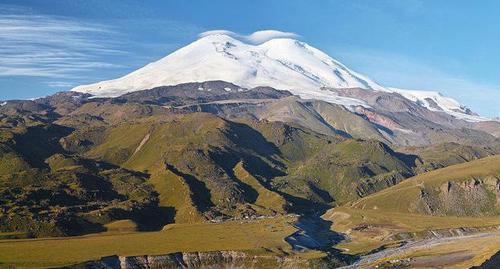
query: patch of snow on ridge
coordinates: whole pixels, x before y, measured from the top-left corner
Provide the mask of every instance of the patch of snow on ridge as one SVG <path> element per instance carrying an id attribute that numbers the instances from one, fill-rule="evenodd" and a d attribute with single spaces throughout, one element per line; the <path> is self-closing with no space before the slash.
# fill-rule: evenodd
<path id="1" fill-rule="evenodd" d="M 452 98 L 443 96 L 441 93 L 434 91 L 406 90 L 407 89 L 394 88 L 390 87 L 389 90 L 400 94 L 404 97 L 432 111 L 440 111 L 445 112 L 457 118 L 472 122 L 487 121 L 491 119 L 477 115 L 471 113 L 469 109 L 462 105 L 456 100 Z"/>

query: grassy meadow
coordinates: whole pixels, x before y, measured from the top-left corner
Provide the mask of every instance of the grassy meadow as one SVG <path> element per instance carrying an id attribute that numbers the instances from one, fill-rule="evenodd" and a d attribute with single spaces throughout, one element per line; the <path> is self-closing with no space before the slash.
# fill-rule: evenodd
<path id="1" fill-rule="evenodd" d="M 123 225 L 126 231 L 130 224 L 125 222 L 115 225 L 115 232 L 84 236 L 60 238 L 23 239 L 19 240 L 0 240 L 0 268 L 50 268 L 74 264 L 90 260 L 95 260 L 105 256 L 116 255 L 130 256 L 145 255 L 157 255 L 175 252 L 186 252 L 228 250 L 241 251 L 248 250 L 263 251 L 268 250 L 280 252 L 285 251 L 290 251 L 290 245 L 283 239 L 297 230 L 292 225 L 294 218 L 290 217 L 281 217 L 277 218 L 248 221 L 232 221 L 221 223 L 178 224 L 167 225 L 161 232 L 136 232 L 116 233 L 117 226 Z"/>

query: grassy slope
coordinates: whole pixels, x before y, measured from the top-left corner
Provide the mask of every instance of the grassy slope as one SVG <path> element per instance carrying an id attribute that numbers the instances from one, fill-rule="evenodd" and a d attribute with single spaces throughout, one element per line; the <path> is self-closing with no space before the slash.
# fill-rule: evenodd
<path id="1" fill-rule="evenodd" d="M 475 178 L 500 177 L 500 156 L 493 156 L 474 161 L 452 166 L 422 174 L 406 180 L 392 187 L 381 191 L 368 197 L 361 199 L 354 204 L 353 207 L 362 209 L 365 208 L 377 209 L 383 211 L 388 211 L 410 213 L 416 213 L 412 209 L 419 198 L 422 187 L 431 188 L 437 188 L 449 181 L 462 182 Z"/>
<path id="2" fill-rule="evenodd" d="M 404 181 L 394 186 L 361 199 L 355 203 L 333 209 L 327 212 L 323 217 L 333 221 L 332 230 L 350 234 L 351 240 L 338 244 L 338 247 L 354 254 L 365 253 L 382 246 L 389 246 L 397 242 L 394 235 L 401 234 L 411 234 L 418 237 L 423 235 L 430 230 L 442 230 L 465 227 L 486 228 L 500 225 L 500 216 L 477 217 L 436 216 L 412 213 L 409 209 L 420 194 L 419 186 L 423 184 L 429 186 L 439 186 L 449 180 L 461 181 L 474 177 L 483 177 L 494 175 L 498 177 L 500 156 L 493 156 L 467 163 L 456 165 L 419 175 Z"/>
<path id="3" fill-rule="evenodd" d="M 30 169 L 29 164 L 17 153 L 8 146 L 9 145 L 0 144 L 0 175 L 15 173 L 23 171 Z"/>
<path id="4" fill-rule="evenodd" d="M 234 169 L 238 162 L 243 161 L 248 167 L 247 171 L 259 181 L 267 183 L 263 187 L 272 191 L 276 190 L 299 199 L 306 199 L 322 204 L 341 204 L 395 184 L 412 173 L 411 169 L 396 154 L 381 142 L 344 139 L 339 137 L 321 135 L 312 131 L 290 126 L 282 123 L 261 121 L 239 123 L 228 121 L 207 113 L 192 113 L 184 115 L 156 116 L 139 119 L 108 127 L 101 142 L 87 151 L 86 156 L 99 159 L 137 171 L 153 174 L 163 170 L 165 165 L 170 165 L 176 170 L 187 176 L 192 176 L 190 187 L 194 194 L 198 191 L 209 193 L 211 203 L 221 209 L 224 214 L 233 215 L 232 208 L 242 203 L 253 202 L 253 197 L 258 191 L 252 186 L 240 181 L 234 174 Z M 206 190 L 202 190 L 192 185 L 199 181 L 205 185 Z"/>
<path id="5" fill-rule="evenodd" d="M 438 169 L 453 165 L 471 161 L 500 153 L 500 149 L 499 145 L 495 144 L 487 147 L 478 145 L 474 146 L 468 145 L 463 145 L 456 143 L 444 143 L 421 148 L 417 147 L 412 147 L 402 148 L 401 150 L 413 154 L 418 155 L 419 159 L 417 160 L 415 170 L 417 173 L 421 173 Z"/>
<path id="6" fill-rule="evenodd" d="M 287 204 L 287 202 L 281 195 L 266 188 L 253 176 L 247 171 L 246 171 L 242 162 L 239 162 L 234 169 L 234 173 L 236 177 L 244 183 L 247 184 L 256 191 L 258 195 L 255 202 L 255 205 L 259 206 L 261 210 L 265 211 L 270 210 L 277 213 L 285 214 L 285 209 L 284 209 Z"/>
<path id="7" fill-rule="evenodd" d="M 292 161 L 289 166 L 289 176 L 282 179 L 290 183 L 285 190 L 293 194 L 302 192 L 309 193 L 305 198 L 328 202 L 335 204 L 341 204 L 358 199 L 360 195 L 365 195 L 390 186 L 410 175 L 411 171 L 409 167 L 384 147 L 381 143 L 373 141 L 366 141 L 348 140 L 335 144 L 317 139 L 315 141 L 305 142 L 318 148 L 311 150 L 312 156 L 303 160 L 297 159 Z M 296 154 L 294 148 L 288 148 L 286 144 L 283 148 L 286 153 Z M 296 189 L 303 185 L 305 189 Z"/>
<path id="8" fill-rule="evenodd" d="M 169 170 L 153 173 L 149 182 L 153 185 L 155 189 L 159 194 L 159 206 L 170 207 L 175 208 L 175 217 L 174 221 L 177 223 L 191 223 L 202 222 L 204 219 L 193 203 L 191 196 L 193 195 L 183 178 L 179 177 Z"/>
<path id="9" fill-rule="evenodd" d="M 228 250 L 239 250 L 272 249 L 290 251 L 290 246 L 284 241 L 285 237 L 295 232 L 295 228 L 290 224 L 294 219 L 283 218 L 267 219 L 247 222 L 243 221 L 234 221 L 217 224 L 170 224 L 163 231 L 143 233 L 111 234 L 104 234 L 88 236 L 63 238 L 16 240 L 0 240 L 0 267 L 15 266 L 15 268 L 42 268 L 69 265 L 85 261 L 98 259 L 103 256 L 118 255 L 129 256 L 166 254 L 179 251 L 184 252 Z"/>
<path id="10" fill-rule="evenodd" d="M 22 232 L 26 236 L 50 236 L 92 232 L 102 230 L 101 224 L 105 224 L 112 215 L 117 216 L 116 211 L 130 210 L 122 213 L 128 214 L 139 205 L 150 205 L 154 197 L 149 187 L 144 184 L 144 178 L 119 168 L 101 164 L 75 156 L 59 154 L 64 151 L 58 142 L 60 138 L 68 134 L 70 129 L 49 123 L 32 115 L 30 121 L 23 118 L 9 117 L 0 122 L 0 230 Z M 92 225 L 89 220 L 98 222 Z M 113 214 L 108 214 L 113 210 Z"/>
<path id="11" fill-rule="evenodd" d="M 282 160 L 286 165 L 286 175 L 276 177 L 272 179 L 272 184 L 281 192 L 311 201 L 324 204 L 340 204 L 358 199 L 360 194 L 364 195 L 394 184 L 410 174 L 411 170 L 396 154 L 379 142 L 348 139 L 317 134 L 308 130 L 277 122 L 272 123 L 260 122 L 258 123 L 248 123 L 256 129 L 269 141 L 278 147 Z"/>
<path id="12" fill-rule="evenodd" d="M 262 138 L 258 139 L 259 134 L 245 125 L 229 122 L 215 116 L 204 113 L 195 113 L 176 117 L 154 117 L 131 123 L 119 125 L 111 128 L 107 131 L 103 142 L 90 150 L 87 155 L 91 157 L 101 159 L 133 170 L 147 172 L 153 174 L 162 172 L 167 168 L 183 178 L 188 184 L 193 197 L 199 198 L 203 195 L 207 196 L 208 203 L 199 199 L 204 205 L 195 202 L 198 207 L 209 207 L 211 203 L 223 210 L 231 208 L 238 202 L 250 200 L 244 186 L 234 176 L 232 170 L 238 161 L 248 158 L 262 161 L 261 155 L 271 158 L 274 153 L 271 145 Z"/>

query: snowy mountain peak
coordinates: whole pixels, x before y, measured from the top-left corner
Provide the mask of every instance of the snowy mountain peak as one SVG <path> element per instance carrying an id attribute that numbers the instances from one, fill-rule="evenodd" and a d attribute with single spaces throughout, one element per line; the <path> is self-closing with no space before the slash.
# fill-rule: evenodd
<path id="1" fill-rule="evenodd" d="M 236 38 L 224 32 L 215 32 L 204 36 L 184 47 L 157 61 L 118 79 L 80 86 L 72 90 L 89 93 L 99 96 L 116 96 L 129 92 L 151 88 L 159 86 L 172 85 L 189 82 L 199 82 L 213 80 L 222 80 L 230 82 L 249 88 L 259 86 L 270 86 L 277 89 L 288 90 L 305 98 L 319 98 L 333 101 L 339 99 L 331 93 L 320 90 L 321 87 L 340 88 L 358 88 L 383 90 L 382 86 L 350 70 L 321 51 L 305 43 L 292 38 L 286 37 L 269 38 L 271 34 L 258 34 L 253 38 L 266 41 L 256 45 L 244 41 L 244 38 Z"/>
<path id="2" fill-rule="evenodd" d="M 261 86 L 268 86 L 282 90 L 287 90 L 306 99 L 318 99 L 347 106 L 366 105 L 364 101 L 340 96 L 333 90 L 327 89 L 353 88 L 400 93 L 405 97 L 431 110 L 442 111 L 463 119 L 474 121 L 485 120 L 471 112 L 454 100 L 443 96 L 436 92 L 414 91 L 383 87 L 370 79 L 351 70 L 325 53 L 297 39 L 295 34 L 271 30 L 259 31 L 247 36 L 239 35 L 231 31 L 208 31 L 200 35 L 199 39 L 155 62 L 149 64 L 121 78 L 76 87 L 71 90 L 106 97 L 112 97 L 135 91 L 190 82 L 200 82 L 218 80 L 227 81 L 246 88 Z"/>

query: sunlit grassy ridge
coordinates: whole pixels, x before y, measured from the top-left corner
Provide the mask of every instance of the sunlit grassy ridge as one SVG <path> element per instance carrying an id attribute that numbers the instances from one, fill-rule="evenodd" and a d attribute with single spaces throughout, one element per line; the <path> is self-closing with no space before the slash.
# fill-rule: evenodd
<path id="1" fill-rule="evenodd" d="M 258 211 L 265 210 L 270 210 L 276 213 L 280 213 L 282 214 L 286 212 L 285 209 L 287 206 L 287 202 L 282 196 L 277 193 L 270 190 L 263 186 L 262 183 L 253 176 L 247 171 L 246 171 L 242 162 L 240 162 L 235 166 L 234 170 L 235 176 L 245 184 L 247 184 L 257 192 L 254 204 L 260 208 L 257 208 Z"/>
<path id="2" fill-rule="evenodd" d="M 183 178 L 174 174 L 173 172 L 167 170 L 153 173 L 151 176 L 150 182 L 159 194 L 159 206 L 174 208 L 175 212 L 174 222 L 178 223 L 193 223 L 205 221 L 200 211 L 193 202 L 193 194 L 190 189 L 190 188 Z"/>
<path id="3" fill-rule="evenodd" d="M 340 203 L 356 199 L 360 196 L 394 184 L 411 174 L 411 170 L 399 156 L 382 143 L 373 141 L 347 140 L 342 138 L 322 135 L 278 122 L 266 122 L 244 121 L 240 123 L 225 120 L 213 115 L 204 113 L 193 113 L 185 115 L 157 116 L 144 118 L 112 126 L 103 133 L 102 139 L 84 155 L 145 173 L 156 174 L 166 169 L 171 170 L 185 182 L 193 196 L 198 197 L 208 194 L 209 201 L 225 214 L 239 214 L 234 211 L 236 204 L 255 203 L 254 195 L 259 192 L 254 185 L 243 182 L 235 174 L 235 168 L 239 162 L 243 161 L 249 174 L 264 184 L 259 187 L 324 204 Z M 192 203 L 200 210 L 199 200 Z"/>
<path id="4" fill-rule="evenodd" d="M 381 191 L 368 197 L 361 199 L 355 203 L 353 207 L 363 209 L 376 209 L 382 211 L 403 212 L 412 213 L 423 212 L 418 206 L 422 199 L 423 192 L 437 191 L 439 195 L 449 190 L 453 183 L 459 184 L 470 184 L 478 188 L 483 184 L 484 190 L 488 195 L 485 200 L 480 202 L 486 203 L 485 207 L 479 209 L 490 210 L 482 213 L 496 214 L 497 210 L 494 189 L 500 174 L 500 156 L 493 156 L 470 162 L 452 166 L 422 174 L 406 180 L 394 186 Z M 475 206 L 473 204 L 463 206 Z M 467 195 L 459 193 L 456 195 Z"/>
<path id="5" fill-rule="evenodd" d="M 251 199 L 245 189 L 233 174 L 232 169 L 240 160 L 249 160 L 264 163 L 266 158 L 272 158 L 273 150 L 272 146 L 255 131 L 245 125 L 229 122 L 215 116 L 208 114 L 199 113 L 186 115 L 182 117 L 167 117 L 153 118 L 129 124 L 123 124 L 111 129 L 107 132 L 103 143 L 90 150 L 87 155 L 91 157 L 100 159 L 138 171 L 151 172 L 161 172 L 161 170 L 170 170 L 182 178 L 189 187 L 191 192 L 198 198 L 204 195 L 208 197 L 208 202 L 220 207 L 233 207 L 237 202 Z M 199 208 L 210 206 L 204 201 L 205 205 L 196 204 Z"/>

